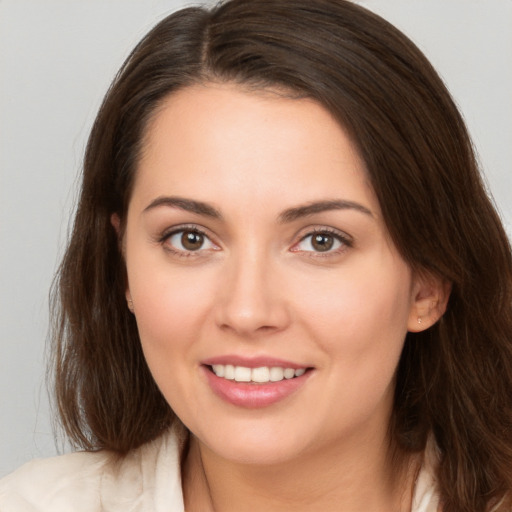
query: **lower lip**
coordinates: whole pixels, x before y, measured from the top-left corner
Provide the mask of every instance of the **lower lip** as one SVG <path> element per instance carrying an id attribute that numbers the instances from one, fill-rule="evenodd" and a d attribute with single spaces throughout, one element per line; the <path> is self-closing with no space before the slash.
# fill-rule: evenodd
<path id="1" fill-rule="evenodd" d="M 218 377 L 206 366 L 202 367 L 211 388 L 215 394 L 227 402 L 238 407 L 251 408 L 260 408 L 269 406 L 287 398 L 299 389 L 307 380 L 312 372 L 309 370 L 301 376 L 290 379 L 284 379 L 281 381 L 258 384 L 239 382 Z"/>

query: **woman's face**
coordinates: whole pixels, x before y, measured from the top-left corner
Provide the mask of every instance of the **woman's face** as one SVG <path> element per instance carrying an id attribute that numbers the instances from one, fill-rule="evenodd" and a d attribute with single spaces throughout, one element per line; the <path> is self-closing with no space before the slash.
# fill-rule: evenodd
<path id="1" fill-rule="evenodd" d="M 128 277 L 127 298 L 132 300 L 144 353 L 150 369 L 167 402 L 200 442 L 218 455 L 238 462 L 267 463 L 287 461 L 320 450 L 341 448 L 385 437 L 392 404 L 394 375 L 408 327 L 417 324 L 418 285 L 388 236 L 377 200 L 366 178 L 365 166 L 349 137 L 324 108 L 309 99 L 287 99 L 270 92 L 247 92 L 233 85 L 192 86 L 170 96 L 150 124 L 129 207 L 124 245 Z"/>

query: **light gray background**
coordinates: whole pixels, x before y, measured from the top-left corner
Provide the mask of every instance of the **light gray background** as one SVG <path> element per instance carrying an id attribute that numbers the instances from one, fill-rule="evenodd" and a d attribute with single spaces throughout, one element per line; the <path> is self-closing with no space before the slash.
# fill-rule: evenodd
<path id="1" fill-rule="evenodd" d="M 114 74 L 132 47 L 153 24 L 175 8 L 192 3 L 178 0 L 0 0 L 0 454 L 0 477 L 31 458 L 56 454 L 44 381 L 44 355 L 48 318 L 48 291 L 66 239 L 70 212 L 74 204 L 76 180 L 87 135 L 103 94 Z M 487 178 L 509 233 L 512 225 L 512 50 L 512 0 L 361 0 L 361 4 L 368 6 L 401 28 L 418 44 L 441 73 L 461 108 L 471 131 Z"/>

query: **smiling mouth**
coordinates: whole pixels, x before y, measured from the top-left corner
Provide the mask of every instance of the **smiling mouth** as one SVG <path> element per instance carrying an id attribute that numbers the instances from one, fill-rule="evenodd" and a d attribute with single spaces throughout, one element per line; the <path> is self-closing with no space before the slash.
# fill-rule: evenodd
<path id="1" fill-rule="evenodd" d="M 265 366 L 253 368 L 232 365 L 215 364 L 208 367 L 218 377 L 236 382 L 247 383 L 262 384 L 276 382 L 293 379 L 302 376 L 307 370 L 307 368 L 299 368 L 297 369 L 273 366 L 271 367 Z"/>

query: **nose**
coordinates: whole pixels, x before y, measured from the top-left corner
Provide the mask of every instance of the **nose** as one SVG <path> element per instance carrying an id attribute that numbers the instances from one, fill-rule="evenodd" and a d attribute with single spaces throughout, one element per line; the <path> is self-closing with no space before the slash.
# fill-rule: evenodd
<path id="1" fill-rule="evenodd" d="M 226 268 L 223 274 L 219 295 L 216 305 L 216 322 L 221 329 L 232 332 L 244 337 L 254 337 L 267 333 L 277 332 L 286 328 L 290 322 L 289 308 L 282 276 L 276 266 L 263 254 L 250 254 L 244 253 L 226 263 Z"/>

